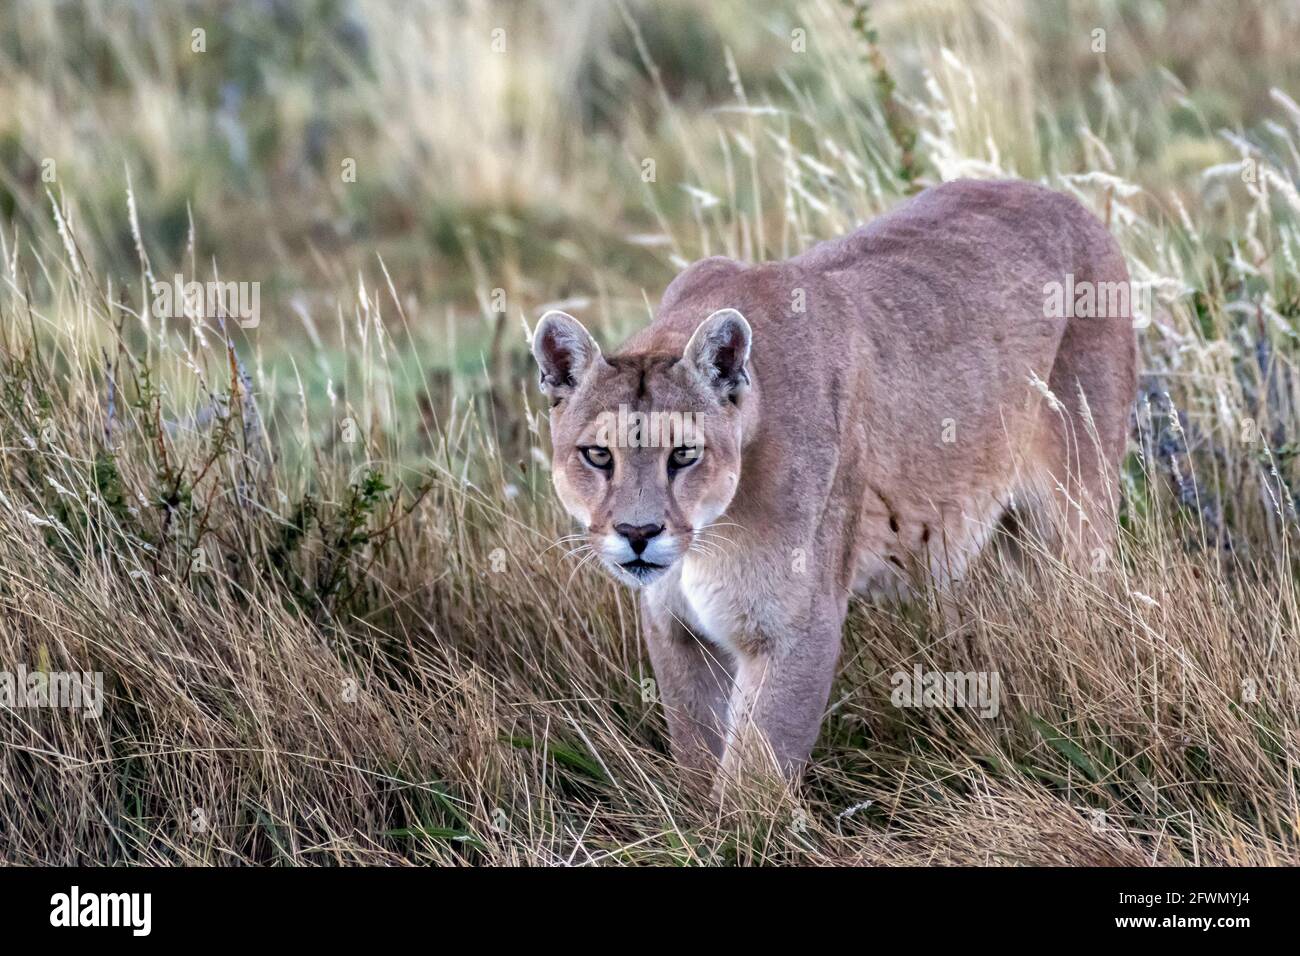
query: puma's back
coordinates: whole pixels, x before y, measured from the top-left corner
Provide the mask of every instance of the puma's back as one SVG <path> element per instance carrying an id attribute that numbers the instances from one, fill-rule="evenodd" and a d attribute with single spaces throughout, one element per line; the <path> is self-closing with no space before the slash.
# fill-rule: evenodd
<path id="1" fill-rule="evenodd" d="M 763 439 L 749 454 L 767 460 L 793 497 L 833 456 L 841 483 L 861 507 L 854 519 L 871 529 L 874 517 L 900 524 L 899 542 L 866 535 L 887 562 L 932 541 L 941 526 L 949 530 L 948 563 L 956 563 L 955 538 L 978 540 L 1010 503 L 1037 507 L 1059 532 L 1087 511 L 1071 506 L 1069 491 L 1087 495 L 1102 514 L 1059 542 L 1084 551 L 1103 541 L 1115 501 L 1114 477 L 1125 446 L 1129 407 L 1136 389 L 1136 355 L 1127 269 L 1117 245 L 1101 223 L 1071 197 L 1020 181 L 960 181 L 935 187 L 846 237 L 826 242 L 786 262 L 746 266 L 723 259 L 706 260 L 688 269 L 667 290 L 656 322 L 626 345 L 623 353 L 651 349 L 685 335 L 716 308 L 735 307 L 753 327 L 752 367 L 761 393 Z M 910 514 L 919 540 L 909 540 L 902 525 Z M 955 535 L 953 521 L 970 533 Z"/>

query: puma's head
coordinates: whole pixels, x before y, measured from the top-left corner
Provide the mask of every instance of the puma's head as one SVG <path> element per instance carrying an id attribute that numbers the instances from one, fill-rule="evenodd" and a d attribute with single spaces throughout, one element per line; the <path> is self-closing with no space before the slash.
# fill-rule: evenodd
<path id="1" fill-rule="evenodd" d="M 550 397 L 554 484 L 561 503 L 586 529 L 590 545 L 617 579 L 637 587 L 653 582 L 681 559 L 704 527 L 718 518 L 729 505 L 741 478 L 742 408 L 749 379 L 746 369 L 751 339 L 750 325 L 738 311 L 724 308 L 702 321 L 680 354 L 638 353 L 605 357 L 588 331 L 572 316 L 554 311 L 545 314 L 534 333 L 532 351 L 539 367 L 542 391 Z"/>

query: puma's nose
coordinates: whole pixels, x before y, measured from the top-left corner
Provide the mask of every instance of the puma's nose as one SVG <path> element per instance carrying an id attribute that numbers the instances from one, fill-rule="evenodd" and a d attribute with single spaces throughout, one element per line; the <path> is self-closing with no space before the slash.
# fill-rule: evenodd
<path id="1" fill-rule="evenodd" d="M 615 525 L 615 531 L 626 538 L 634 553 L 639 556 L 644 552 L 648 541 L 661 533 L 665 529 L 663 525 L 648 524 L 637 526 L 624 523 Z"/>

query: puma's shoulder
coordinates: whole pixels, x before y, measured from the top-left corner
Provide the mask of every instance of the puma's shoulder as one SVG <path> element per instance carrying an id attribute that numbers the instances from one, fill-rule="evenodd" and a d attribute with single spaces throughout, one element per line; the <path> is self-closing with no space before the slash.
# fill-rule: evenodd
<path id="1" fill-rule="evenodd" d="M 725 256 L 714 256 L 693 263 L 682 272 L 669 284 L 661 300 L 660 311 L 666 311 L 697 294 L 709 291 L 728 279 L 744 271 L 748 268 L 745 264 Z"/>

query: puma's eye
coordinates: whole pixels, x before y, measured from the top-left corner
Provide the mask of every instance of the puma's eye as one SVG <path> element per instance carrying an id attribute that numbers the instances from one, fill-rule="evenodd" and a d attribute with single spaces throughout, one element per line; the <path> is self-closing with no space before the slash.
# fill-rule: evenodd
<path id="1" fill-rule="evenodd" d="M 588 446 L 580 448 L 581 454 L 590 465 L 601 470 L 609 470 L 612 466 L 612 455 L 608 448 L 600 446 Z"/>
<path id="2" fill-rule="evenodd" d="M 673 449 L 669 459 L 669 470 L 679 470 L 695 464 L 699 459 L 702 453 L 702 447 L 695 445 L 689 446 L 679 446 Z"/>

